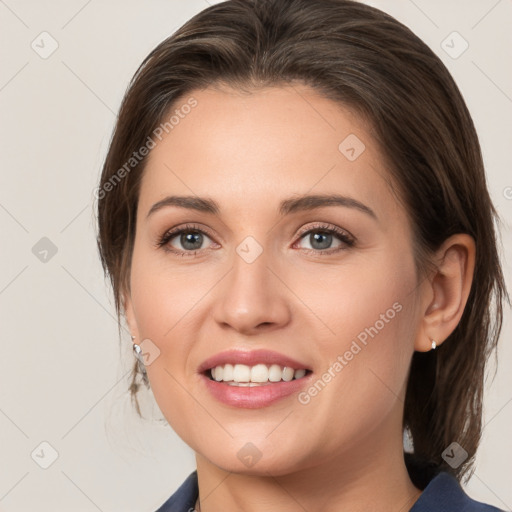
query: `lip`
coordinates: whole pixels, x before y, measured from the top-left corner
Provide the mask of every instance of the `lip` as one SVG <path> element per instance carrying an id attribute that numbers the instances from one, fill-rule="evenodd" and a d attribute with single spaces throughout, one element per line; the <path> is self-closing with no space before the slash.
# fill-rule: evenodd
<path id="1" fill-rule="evenodd" d="M 198 369 L 201 379 L 209 393 L 217 400 L 224 404 L 234 407 L 253 409 L 265 407 L 298 392 L 309 384 L 313 375 L 308 365 L 282 354 L 272 351 L 261 349 L 257 350 L 230 350 L 214 355 L 203 362 Z M 260 363 L 269 365 L 276 364 L 297 369 L 305 369 L 310 371 L 304 377 L 286 382 L 284 381 L 249 387 L 233 386 L 221 381 L 211 380 L 206 373 L 212 367 L 228 364 L 244 364 L 251 366 Z"/>
<path id="2" fill-rule="evenodd" d="M 226 405 L 239 408 L 254 409 L 266 407 L 278 401 L 297 393 L 304 388 L 310 383 L 312 374 L 307 374 L 304 377 L 287 382 L 283 381 L 269 384 L 252 387 L 244 387 L 232 386 L 223 382 L 219 382 L 209 379 L 206 375 L 201 374 L 201 380 L 207 389 L 215 399 Z"/>

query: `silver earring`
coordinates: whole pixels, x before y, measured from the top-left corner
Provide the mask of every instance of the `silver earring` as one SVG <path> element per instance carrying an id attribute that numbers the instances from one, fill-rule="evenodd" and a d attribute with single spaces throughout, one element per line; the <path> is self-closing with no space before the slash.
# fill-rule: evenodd
<path id="1" fill-rule="evenodd" d="M 140 374 L 141 372 L 143 382 L 147 389 L 149 386 L 149 381 L 145 366 L 143 357 L 142 348 L 137 344 L 133 342 L 133 347 L 134 356 L 135 356 L 138 362 L 138 367 Z M 133 341 L 135 340 L 135 336 L 131 336 L 132 340 Z"/>
<path id="2" fill-rule="evenodd" d="M 432 350 L 435 350 L 437 345 L 435 340 L 432 340 L 432 344 L 431 347 L 432 345 Z"/>

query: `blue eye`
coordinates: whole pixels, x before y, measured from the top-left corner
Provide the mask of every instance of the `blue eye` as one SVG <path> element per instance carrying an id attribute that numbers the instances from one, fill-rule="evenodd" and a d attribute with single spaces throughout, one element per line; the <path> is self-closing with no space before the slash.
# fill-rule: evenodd
<path id="1" fill-rule="evenodd" d="M 177 253 L 186 256 L 194 255 L 197 251 L 201 250 L 203 243 L 205 237 L 209 239 L 209 236 L 201 229 L 192 225 L 187 225 L 178 229 L 174 229 L 167 232 L 163 235 L 157 243 L 158 246 L 164 248 L 169 251 Z M 174 238 L 178 239 L 184 250 L 174 248 L 170 243 Z"/>
<path id="2" fill-rule="evenodd" d="M 201 248 L 203 242 L 204 234 L 200 232 L 183 231 L 172 238 L 177 238 L 179 235 L 179 240 L 183 247 L 187 250 L 196 250 Z"/>
<path id="3" fill-rule="evenodd" d="M 302 233 L 300 240 L 306 240 L 310 243 L 310 248 L 304 248 L 309 252 L 318 252 L 320 253 L 329 251 L 328 254 L 342 250 L 353 246 L 355 241 L 353 237 L 343 230 L 335 227 L 331 227 L 327 225 L 320 225 Z M 338 239 L 339 243 L 336 247 L 332 247 L 333 240 Z"/>
<path id="4" fill-rule="evenodd" d="M 308 252 L 312 252 L 316 254 L 331 254 L 348 248 L 353 246 L 355 242 L 354 237 L 347 232 L 337 227 L 324 224 L 321 224 L 300 233 L 300 240 L 308 239 L 310 247 L 302 248 Z M 206 239 L 211 240 L 210 236 L 201 228 L 195 225 L 188 225 L 168 231 L 161 236 L 157 242 L 156 246 L 168 251 L 183 256 L 193 256 L 203 249 L 203 244 Z M 170 242 L 176 238 L 183 249 L 174 247 Z M 336 247 L 332 247 L 333 239 L 340 241 Z"/>

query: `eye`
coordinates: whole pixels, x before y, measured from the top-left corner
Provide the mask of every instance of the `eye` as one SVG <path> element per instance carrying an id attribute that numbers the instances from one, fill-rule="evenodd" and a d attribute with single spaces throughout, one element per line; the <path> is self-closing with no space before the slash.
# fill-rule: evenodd
<path id="1" fill-rule="evenodd" d="M 309 242 L 310 247 L 302 247 L 305 251 L 317 254 L 325 253 L 330 254 L 343 250 L 353 246 L 355 242 L 355 238 L 347 232 L 338 227 L 326 224 L 321 224 L 299 232 L 300 241 L 305 240 Z M 194 224 L 187 224 L 187 225 L 169 230 L 162 235 L 156 242 L 156 246 L 170 252 L 183 256 L 193 256 L 198 252 L 204 249 L 203 245 L 206 239 L 211 241 L 211 238 L 205 230 Z M 332 247 L 333 241 L 338 240 L 338 246 Z M 177 244 L 182 247 L 176 247 Z"/>
<path id="2" fill-rule="evenodd" d="M 347 232 L 337 227 L 324 224 L 321 224 L 300 233 L 301 237 L 300 240 L 308 241 L 311 247 L 305 247 L 305 251 L 318 253 L 325 252 L 329 254 L 343 250 L 353 246 L 355 242 L 355 238 Z M 337 239 L 339 243 L 336 247 L 332 247 L 333 240 L 335 240 Z"/>
<path id="3" fill-rule="evenodd" d="M 167 251 L 176 253 L 185 256 L 192 256 L 196 254 L 196 252 L 203 249 L 203 245 L 205 238 L 211 240 L 207 233 L 201 228 L 195 225 L 188 224 L 182 227 L 169 230 L 162 235 L 157 242 L 156 246 L 163 248 Z M 182 247 L 175 247 L 175 244 L 178 244 Z M 174 245 L 172 242 L 175 240 Z"/>

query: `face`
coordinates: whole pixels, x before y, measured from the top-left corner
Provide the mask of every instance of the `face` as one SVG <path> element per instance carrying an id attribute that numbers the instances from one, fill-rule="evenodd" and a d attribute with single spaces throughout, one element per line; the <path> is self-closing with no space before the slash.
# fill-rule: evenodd
<path id="1" fill-rule="evenodd" d="M 281 475 L 335 458 L 348 458 L 377 448 L 391 435 L 402 441 L 401 423 L 407 374 L 417 332 L 419 314 L 415 299 L 418 288 L 413 258 L 411 227 L 407 216 L 389 188 L 383 157 L 365 124 L 357 115 L 306 87 L 267 88 L 247 95 L 228 89 L 206 89 L 190 94 L 198 102 L 151 150 L 141 185 L 129 291 L 126 297 L 127 320 L 138 341 L 143 340 L 149 353 L 147 369 L 155 399 L 174 431 L 204 459 L 227 471 Z M 172 200 L 170 196 L 188 196 L 189 202 Z"/>

